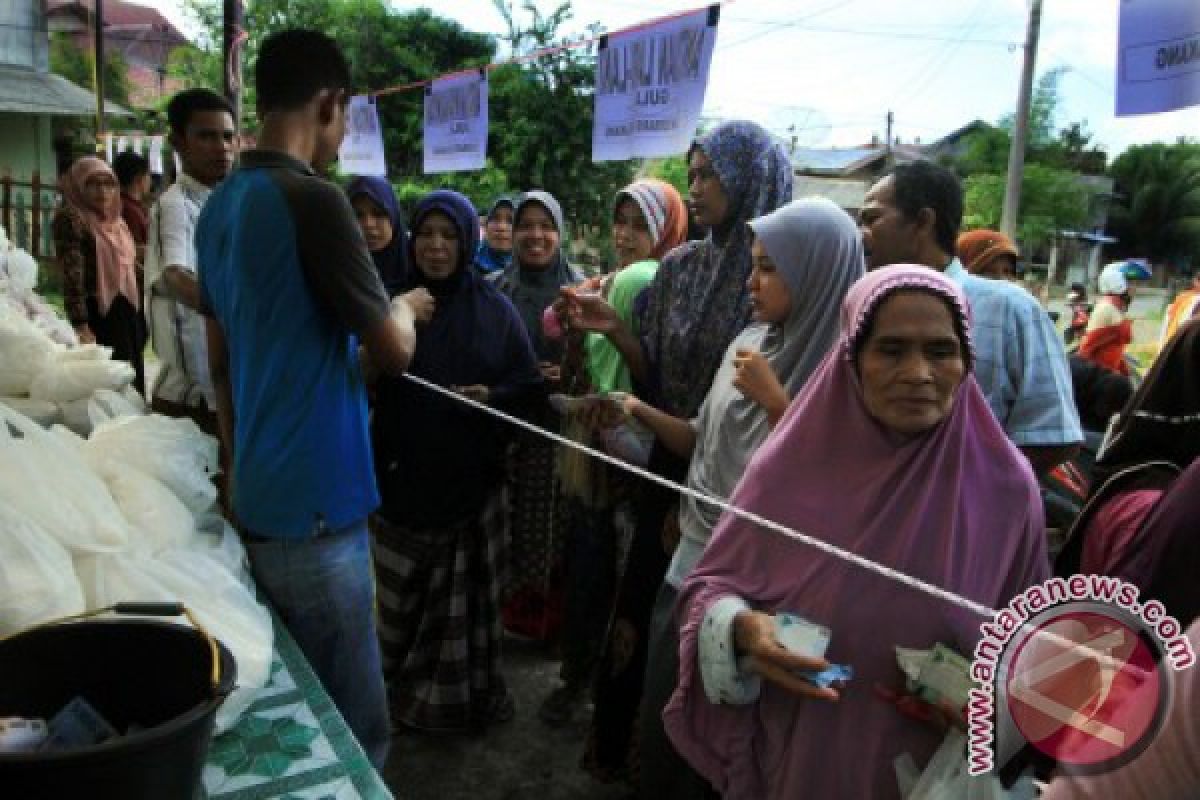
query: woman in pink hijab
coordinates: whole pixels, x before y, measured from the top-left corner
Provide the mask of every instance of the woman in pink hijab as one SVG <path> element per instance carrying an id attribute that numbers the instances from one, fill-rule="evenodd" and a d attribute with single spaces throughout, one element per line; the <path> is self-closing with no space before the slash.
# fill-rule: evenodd
<path id="1" fill-rule="evenodd" d="M 129 362 L 135 369 L 135 386 L 144 393 L 143 352 L 145 341 L 144 325 L 140 314 L 141 298 L 138 288 L 135 243 L 122 217 L 119 184 L 111 168 L 99 158 L 85 157 L 75 162 L 62 179 L 63 205 L 55 216 L 52 225 L 56 253 L 64 282 L 64 302 L 67 315 L 82 343 L 95 342 L 113 349 L 113 358 Z"/>
<path id="2" fill-rule="evenodd" d="M 842 307 L 840 338 L 749 465 L 730 502 L 737 506 L 994 609 L 1049 574 L 1040 495 L 1031 468 L 999 428 L 971 372 L 973 361 L 966 301 L 957 285 L 926 267 L 896 266 L 873 271 L 854 285 Z M 902 687 L 895 647 L 927 649 L 940 642 L 970 658 L 983 620 L 976 614 L 728 514 L 723 515 L 703 557 L 683 586 L 677 611 L 682 628 L 679 684 L 662 717 L 675 748 L 727 799 L 899 798 L 893 761 L 907 752 L 923 767 L 942 739 L 936 728 L 903 715 L 875 689 Z M 830 631 L 825 660 L 796 656 L 778 643 L 773 613 L 790 612 Z M 826 668 L 831 663 L 850 665 L 855 675 L 843 688 L 818 688 L 794 675 L 796 669 Z"/>

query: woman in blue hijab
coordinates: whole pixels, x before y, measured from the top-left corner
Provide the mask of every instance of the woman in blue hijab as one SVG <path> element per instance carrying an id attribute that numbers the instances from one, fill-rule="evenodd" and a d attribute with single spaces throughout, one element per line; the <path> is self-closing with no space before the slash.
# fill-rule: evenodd
<path id="1" fill-rule="evenodd" d="M 355 177 L 348 186 L 346 191 L 366 240 L 377 270 L 390 297 L 394 296 L 407 279 L 409 270 L 408 247 L 408 233 L 401 215 L 399 204 L 393 189 L 385 178 L 371 176 Z"/>
<path id="2" fill-rule="evenodd" d="M 400 377 L 380 379 L 372 435 L 382 505 L 374 520 L 374 550 L 378 588 L 380 640 L 394 719 L 410 727 L 431 730 L 465 730 L 510 718 L 514 707 L 500 667 L 499 557 L 508 526 L 504 457 L 512 428 L 473 407 Z M 407 372 L 509 413 L 523 413 L 541 397 L 542 378 L 524 324 L 509 300 L 477 274 L 472 261 L 479 238 L 477 214 L 467 197 L 440 189 L 422 198 L 412 215 L 413 234 L 408 247 L 412 271 L 402 291 L 423 287 L 436 299 L 432 320 L 418 328 L 416 351 Z"/>
<path id="3" fill-rule="evenodd" d="M 475 258 L 475 265 L 482 274 L 490 274 L 502 271 L 508 268 L 512 262 L 513 239 L 513 221 L 515 206 L 513 198 L 509 196 L 502 196 L 494 201 L 487 214 L 483 238 L 478 247 Z"/>

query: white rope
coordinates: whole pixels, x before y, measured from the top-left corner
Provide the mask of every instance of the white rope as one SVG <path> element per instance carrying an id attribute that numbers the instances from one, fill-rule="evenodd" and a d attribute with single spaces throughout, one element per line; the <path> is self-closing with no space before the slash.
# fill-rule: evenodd
<path id="1" fill-rule="evenodd" d="M 817 549 L 827 554 L 941 600 L 989 619 L 995 616 L 995 610 L 974 601 L 821 540 L 732 505 L 725 500 L 705 494 L 556 433 L 547 430 L 412 374 L 405 373 L 404 377 L 416 384 L 447 397 L 452 398 L 530 432 L 551 440 L 560 445 L 578 450 L 604 462 L 679 493 L 718 507 L 724 511 L 780 535 Z"/>

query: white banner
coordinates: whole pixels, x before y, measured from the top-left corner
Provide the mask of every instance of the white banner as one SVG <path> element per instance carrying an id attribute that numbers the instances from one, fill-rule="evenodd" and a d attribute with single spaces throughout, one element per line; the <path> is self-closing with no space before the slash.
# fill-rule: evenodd
<path id="1" fill-rule="evenodd" d="M 1170 111 L 1200 104 L 1200 3 L 1195 0 L 1121 0 L 1119 22 L 1116 116 L 1127 116 Z"/>
<path id="2" fill-rule="evenodd" d="M 432 85 L 426 88 L 424 102 L 424 173 L 434 173 L 484 169 L 486 159 L 488 126 L 488 84 L 485 73 L 481 71 L 454 75 L 434 81 Z"/>
<path id="3" fill-rule="evenodd" d="M 694 137 L 702 109 L 717 29 L 718 6 L 713 7 L 643 28 L 602 38 L 597 60 L 595 107 L 593 134 L 593 161 L 602 161 L 662 157 L 686 152 Z"/>
<path id="4" fill-rule="evenodd" d="M 351 98 L 347 111 L 347 122 L 346 133 L 339 150 L 339 171 L 346 175 L 386 177 L 387 172 L 382 133 L 374 98 L 364 95 L 359 95 Z"/>

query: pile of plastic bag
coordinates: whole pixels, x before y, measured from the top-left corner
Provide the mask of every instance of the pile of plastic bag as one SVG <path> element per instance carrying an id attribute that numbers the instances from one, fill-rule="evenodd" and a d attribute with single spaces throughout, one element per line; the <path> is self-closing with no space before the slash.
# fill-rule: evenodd
<path id="1" fill-rule="evenodd" d="M 256 600 L 239 537 L 216 511 L 216 491 L 211 479 L 218 464 L 216 440 L 200 431 L 193 421 L 141 413 L 116 392 L 100 390 L 87 401 L 96 428 L 86 440 L 59 424 L 47 429 L 5 402 L 0 402 L 0 531 L 0 637 L 68 615 L 121 602 L 183 602 L 207 630 L 227 646 L 237 662 L 239 687 L 217 713 L 217 726 L 221 731 L 234 722 L 269 676 L 274 634 L 268 610 Z"/>
<path id="2" fill-rule="evenodd" d="M 2 227 L 0 227 L 0 305 L 10 312 L 18 314 L 56 343 L 69 346 L 77 344 L 78 340 L 70 324 L 35 291 L 38 274 L 37 262 L 29 253 L 11 243 Z"/>
<path id="3" fill-rule="evenodd" d="M 5 301 L 0 291 L 0 400 L 45 425 L 61 423 L 80 435 L 88 435 L 96 421 L 88 408 L 99 392 L 117 393 L 125 398 L 123 409 L 144 410 L 144 401 L 131 385 L 135 372 L 129 363 L 111 360 L 111 349 L 94 344 L 69 346 L 55 340 L 19 309 Z M 111 397 L 103 402 L 112 403 Z"/>

